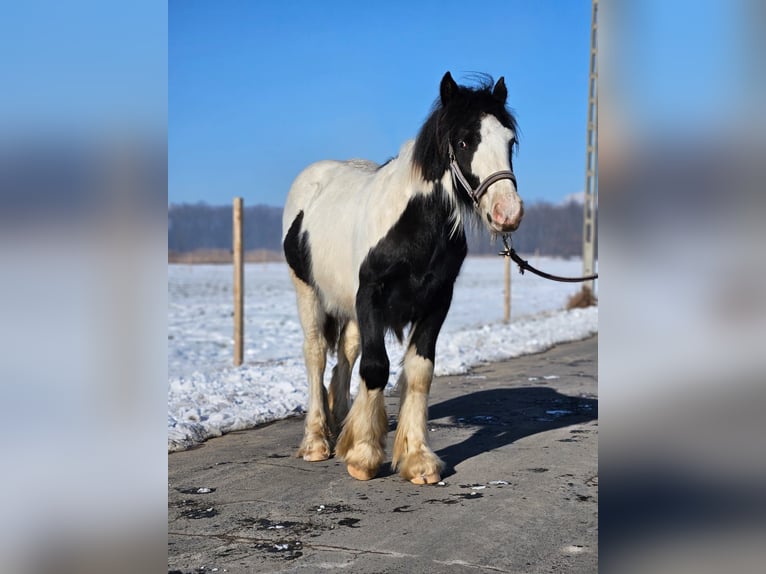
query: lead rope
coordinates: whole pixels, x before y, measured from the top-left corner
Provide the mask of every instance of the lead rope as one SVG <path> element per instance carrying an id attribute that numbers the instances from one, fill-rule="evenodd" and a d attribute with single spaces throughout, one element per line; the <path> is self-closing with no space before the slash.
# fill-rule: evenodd
<path id="1" fill-rule="evenodd" d="M 527 260 L 522 259 L 513 248 L 508 242 L 509 236 L 504 234 L 502 237 L 505 250 L 499 253 L 500 256 L 509 256 L 518 265 L 520 274 L 524 275 L 525 269 L 539 276 L 550 280 L 562 282 L 580 282 L 598 279 L 598 274 L 596 274 L 580 277 L 563 277 L 550 274 L 539 270 L 530 265 Z"/>

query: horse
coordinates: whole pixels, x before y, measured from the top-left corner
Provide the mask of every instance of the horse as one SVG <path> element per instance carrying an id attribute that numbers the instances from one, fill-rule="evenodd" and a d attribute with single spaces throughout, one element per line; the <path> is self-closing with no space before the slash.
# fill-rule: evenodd
<path id="1" fill-rule="evenodd" d="M 427 402 L 434 371 L 436 341 L 452 301 L 453 287 L 467 253 L 465 227 L 480 220 L 495 236 L 517 230 L 523 215 L 523 203 L 517 192 L 511 157 L 517 145 L 517 122 L 506 104 L 507 90 L 503 76 L 496 82 L 485 74 L 475 86 L 458 85 L 448 71 L 440 82 L 439 95 L 415 140 L 405 141 L 396 157 L 381 165 L 366 160 L 320 161 L 305 168 L 292 183 L 283 212 L 283 248 L 296 294 L 298 312 L 304 335 L 303 351 L 309 387 L 309 399 L 302 442 L 296 455 L 307 461 L 324 461 L 334 454 L 345 463 L 349 474 L 360 481 L 376 477 L 384 460 L 388 426 L 383 394 L 391 371 L 384 338 L 390 330 L 402 341 L 405 327 L 410 327 L 398 386 L 402 389 L 392 459 L 392 469 L 414 484 L 439 483 L 445 465 L 427 444 Z M 359 392 L 351 405 L 349 388 L 352 369 L 361 352 Z M 328 352 L 338 352 L 328 391 L 323 380 Z"/>

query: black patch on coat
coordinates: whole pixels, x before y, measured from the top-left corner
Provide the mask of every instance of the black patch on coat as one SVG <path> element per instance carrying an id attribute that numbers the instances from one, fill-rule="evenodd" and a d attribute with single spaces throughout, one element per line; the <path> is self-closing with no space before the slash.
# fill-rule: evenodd
<path id="1" fill-rule="evenodd" d="M 302 231 L 304 212 L 300 211 L 293 221 L 285 237 L 283 247 L 287 263 L 299 279 L 316 290 L 313 280 L 311 268 L 312 262 L 308 231 Z M 321 327 L 323 336 L 327 343 L 329 350 L 334 353 L 337 347 L 341 325 L 337 317 L 325 313 Z"/>
<path id="2" fill-rule="evenodd" d="M 413 197 L 397 222 L 377 245 L 371 249 L 360 267 L 356 307 L 362 347 L 360 373 L 369 389 L 384 388 L 389 376 L 389 361 L 385 350 L 384 335 L 389 329 L 401 337 L 404 328 L 411 323 L 417 324 L 411 338 L 418 354 L 433 361 L 437 336 L 450 306 L 454 284 L 467 251 L 465 236 L 461 230 L 451 237 L 451 209 L 444 197 L 445 192 L 438 183 L 432 194 Z"/>
<path id="3" fill-rule="evenodd" d="M 311 255 L 308 234 L 306 231 L 301 232 L 304 212 L 301 210 L 293 221 L 284 239 L 283 245 L 286 261 L 297 277 L 307 284 L 312 285 L 311 266 Z"/>

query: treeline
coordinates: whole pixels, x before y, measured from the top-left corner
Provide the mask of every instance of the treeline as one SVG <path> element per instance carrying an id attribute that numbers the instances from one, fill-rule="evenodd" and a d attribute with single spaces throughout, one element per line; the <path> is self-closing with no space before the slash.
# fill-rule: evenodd
<path id="1" fill-rule="evenodd" d="M 562 205 L 538 202 L 526 206 L 524 218 L 520 229 L 513 234 L 513 245 L 518 252 L 569 257 L 581 254 L 582 242 L 583 208 L 581 204 L 574 202 Z M 232 206 L 215 206 L 199 203 L 174 205 L 168 207 L 168 248 L 170 252 L 181 253 L 215 249 L 230 250 L 232 239 Z M 244 208 L 244 246 L 246 250 L 263 250 L 281 252 L 282 207 L 258 205 Z M 468 232 L 469 249 L 471 254 L 497 254 L 500 242 L 493 242 L 483 225 Z"/>
<path id="2" fill-rule="evenodd" d="M 216 249 L 230 250 L 232 245 L 233 222 L 232 221 L 232 206 L 213 206 L 202 203 L 171 205 L 168 209 L 168 250 L 181 253 L 199 250 Z M 276 251 L 281 251 L 282 208 L 270 206 L 245 206 L 243 216 L 244 249 L 249 250 L 262 249 Z"/>

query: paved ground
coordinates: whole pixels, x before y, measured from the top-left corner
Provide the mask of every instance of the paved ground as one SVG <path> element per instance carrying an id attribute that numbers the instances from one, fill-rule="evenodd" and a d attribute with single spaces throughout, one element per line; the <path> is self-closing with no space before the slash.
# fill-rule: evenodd
<path id="1" fill-rule="evenodd" d="M 366 483 L 353 480 L 336 459 L 310 464 L 292 457 L 300 442 L 303 419 L 291 419 L 211 440 L 196 449 L 169 455 L 169 572 L 318 572 L 340 569 L 353 573 L 420 573 L 543 572 L 591 573 L 597 571 L 597 511 L 598 489 L 597 446 L 597 337 L 556 347 L 546 352 L 477 368 L 469 374 L 435 379 L 430 399 L 429 426 L 432 447 L 447 464 L 443 486 L 415 486 L 390 473 L 387 463 L 379 477 Z M 386 400 L 392 430 L 398 401 L 392 397 Z M 389 457 L 394 434 L 389 433 Z"/>

